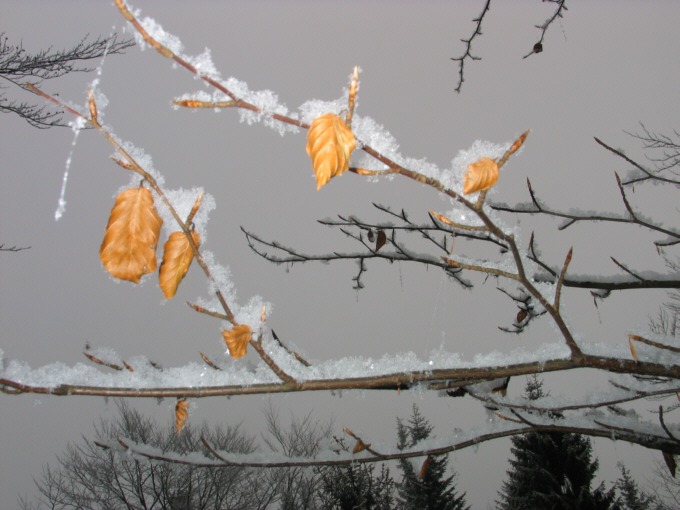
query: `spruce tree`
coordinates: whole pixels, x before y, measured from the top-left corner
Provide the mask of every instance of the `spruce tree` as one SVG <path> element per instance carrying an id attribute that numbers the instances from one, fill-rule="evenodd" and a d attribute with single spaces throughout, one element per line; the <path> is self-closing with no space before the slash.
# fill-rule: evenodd
<path id="1" fill-rule="evenodd" d="M 631 477 L 630 473 L 622 463 L 618 464 L 622 476 L 617 481 L 616 486 L 620 493 L 619 504 L 622 509 L 629 510 L 656 510 L 662 508 L 661 503 L 652 495 L 647 494 L 639 488 L 635 480 Z"/>
<path id="2" fill-rule="evenodd" d="M 398 466 L 402 472 L 402 481 L 396 484 L 398 489 L 397 508 L 413 510 L 464 510 L 470 508 L 465 505 L 465 493 L 457 495 L 454 484 L 455 473 L 445 478 L 448 462 L 448 456 L 431 457 L 421 479 L 421 466 L 416 469 L 409 459 L 401 459 Z M 398 441 L 399 450 L 412 447 L 430 436 L 433 428 L 421 414 L 414 403 L 413 413 L 407 424 L 397 419 Z"/>
<path id="3" fill-rule="evenodd" d="M 507 473 L 508 478 L 504 483 L 497 502 L 499 510 L 563 509 L 586 510 L 615 509 L 619 508 L 615 500 L 615 488 L 605 492 L 602 484 L 592 491 L 591 486 L 598 468 L 598 460 L 593 458 L 592 445 L 589 438 L 573 433 L 543 432 L 531 432 L 513 438 L 511 466 Z M 528 399 L 534 400 L 545 396 L 542 387 L 543 383 L 534 376 L 527 381 L 526 392 Z"/>
<path id="4" fill-rule="evenodd" d="M 375 464 L 351 464 L 347 466 L 335 466 L 322 469 L 321 474 L 321 483 L 322 491 L 319 496 L 324 509 L 343 510 L 390 510 L 393 506 L 393 494 L 394 482 L 389 474 L 389 470 L 385 465 L 381 465 L 379 477 L 374 475 Z"/>

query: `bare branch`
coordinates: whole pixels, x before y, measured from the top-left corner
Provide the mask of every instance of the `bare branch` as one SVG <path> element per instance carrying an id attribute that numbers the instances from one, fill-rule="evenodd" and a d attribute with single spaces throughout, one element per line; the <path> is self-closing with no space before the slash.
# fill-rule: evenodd
<path id="1" fill-rule="evenodd" d="M 563 18 L 563 11 L 566 11 L 565 0 L 543 0 L 557 4 L 558 6 L 552 16 L 547 19 L 542 25 L 536 25 L 536 27 L 542 31 L 539 40 L 534 45 L 531 51 L 522 58 L 525 59 L 533 54 L 543 52 L 543 42 L 546 33 L 550 25 L 559 18 Z"/>
<path id="2" fill-rule="evenodd" d="M 481 60 L 481 57 L 474 56 L 471 52 L 472 42 L 477 36 L 482 35 L 481 27 L 484 17 L 490 9 L 490 4 L 491 0 L 487 0 L 480 14 L 475 18 L 472 21 L 476 23 L 476 27 L 471 36 L 467 39 L 460 39 L 466 45 L 466 49 L 463 55 L 459 57 L 452 57 L 451 60 L 458 62 L 459 74 L 459 78 L 457 86 L 454 90 L 458 93 L 460 93 L 464 79 L 464 67 L 466 59 L 475 60 Z"/>

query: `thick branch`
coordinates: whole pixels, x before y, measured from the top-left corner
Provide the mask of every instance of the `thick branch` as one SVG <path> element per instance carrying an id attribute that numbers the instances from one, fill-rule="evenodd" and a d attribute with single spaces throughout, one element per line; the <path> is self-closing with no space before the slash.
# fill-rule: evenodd
<path id="1" fill-rule="evenodd" d="M 154 398 L 167 397 L 178 397 L 195 398 L 234 395 L 245 395 L 271 393 L 286 393 L 302 391 L 313 391 L 391 389 L 398 390 L 407 389 L 418 384 L 438 382 L 435 389 L 448 389 L 470 384 L 470 382 L 545 372 L 552 372 L 588 368 L 615 373 L 672 378 L 676 379 L 680 378 L 680 366 L 669 366 L 648 362 L 588 355 L 584 354 L 581 360 L 561 359 L 514 364 L 503 366 L 440 369 L 369 376 L 356 378 L 330 379 L 315 379 L 299 382 L 266 383 L 243 386 L 239 385 L 203 387 L 132 388 L 120 387 L 106 387 L 71 384 L 61 384 L 50 387 L 30 385 L 2 378 L 0 384 L 3 392 L 12 394 L 25 393 L 35 393 L 64 396 L 75 395 Z"/>

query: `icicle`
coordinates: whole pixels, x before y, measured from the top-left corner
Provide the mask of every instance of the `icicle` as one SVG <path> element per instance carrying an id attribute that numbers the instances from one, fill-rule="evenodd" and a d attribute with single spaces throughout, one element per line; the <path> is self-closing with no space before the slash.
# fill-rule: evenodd
<path id="1" fill-rule="evenodd" d="M 55 221 L 59 221 L 65 212 L 66 204 L 65 195 L 73 154 L 80 131 L 86 125 L 86 120 L 79 116 L 76 120 L 70 123 L 71 128 L 74 132 L 74 136 L 69 154 L 65 164 L 65 169 L 62 180 L 62 185 L 58 201 L 57 208 L 54 213 Z M 94 91 L 98 85 L 102 72 L 103 66 L 111 44 L 113 33 L 109 36 L 109 40 L 102 56 L 100 63 L 96 69 L 96 77 L 88 87 Z M 98 105 L 102 110 L 105 104 L 101 104 L 104 100 Z"/>
<path id="2" fill-rule="evenodd" d="M 65 211 L 66 202 L 65 195 L 73 153 L 76 145 L 79 134 L 85 124 L 85 120 L 79 116 L 76 120 L 70 123 L 71 127 L 74 132 L 74 136 L 70 151 L 65 164 L 65 169 L 62 180 L 62 185 L 58 202 L 57 208 L 55 211 L 55 221 L 59 221 Z"/>

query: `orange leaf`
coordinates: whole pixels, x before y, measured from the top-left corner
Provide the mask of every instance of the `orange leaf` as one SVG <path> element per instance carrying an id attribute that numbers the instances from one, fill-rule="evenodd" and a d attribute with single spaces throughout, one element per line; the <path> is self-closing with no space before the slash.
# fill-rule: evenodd
<path id="1" fill-rule="evenodd" d="M 118 195 L 114 206 L 111 211 L 103 241 L 100 250 L 100 258 L 105 268 L 113 277 L 137 283 L 144 274 L 155 271 L 157 266 L 156 256 L 155 252 L 162 222 L 155 209 L 151 192 L 145 187 L 126 189 Z"/>
<path id="2" fill-rule="evenodd" d="M 164 294 L 166 300 L 174 296 L 179 285 L 186 274 L 194 257 L 194 253 L 187 237 L 184 232 L 180 231 L 171 234 L 165 244 L 163 258 L 159 272 L 159 285 Z M 193 230 L 191 234 L 196 246 L 200 245 L 200 235 Z"/>
<path id="3" fill-rule="evenodd" d="M 355 454 L 367 449 L 370 448 L 371 444 L 367 444 L 365 443 L 360 439 L 358 439 L 353 449 L 353 454 Z"/>
<path id="4" fill-rule="evenodd" d="M 188 417 L 188 410 L 189 404 L 186 399 L 182 399 L 177 401 L 175 410 L 176 426 L 176 432 L 179 434 L 185 424 Z"/>
<path id="5" fill-rule="evenodd" d="M 467 195 L 482 190 L 487 190 L 497 182 L 499 173 L 498 164 L 492 158 L 485 157 L 472 164 L 468 165 L 468 170 L 464 177 L 464 186 L 463 193 Z"/>
<path id="6" fill-rule="evenodd" d="M 352 131 L 348 128 L 343 119 L 333 113 L 328 113 L 314 119 L 309 129 L 306 150 L 312 161 L 312 166 L 317 178 L 317 191 L 332 178 L 340 174 L 348 169 L 350 156 L 356 144 Z"/>
<path id="7" fill-rule="evenodd" d="M 629 339 L 629 344 L 631 353 L 635 361 L 638 362 L 638 359 L 635 348 L 631 339 Z"/>
<path id="8" fill-rule="evenodd" d="M 233 358 L 237 359 L 243 356 L 247 353 L 247 346 L 251 339 L 251 328 L 247 325 L 237 325 L 232 328 L 234 329 L 227 331 L 228 330 L 222 331 L 223 337 L 229 349 L 230 354 Z"/>
<path id="9" fill-rule="evenodd" d="M 424 479 L 428 468 L 431 457 L 429 454 L 423 463 L 419 474 L 419 477 L 421 480 Z"/>

